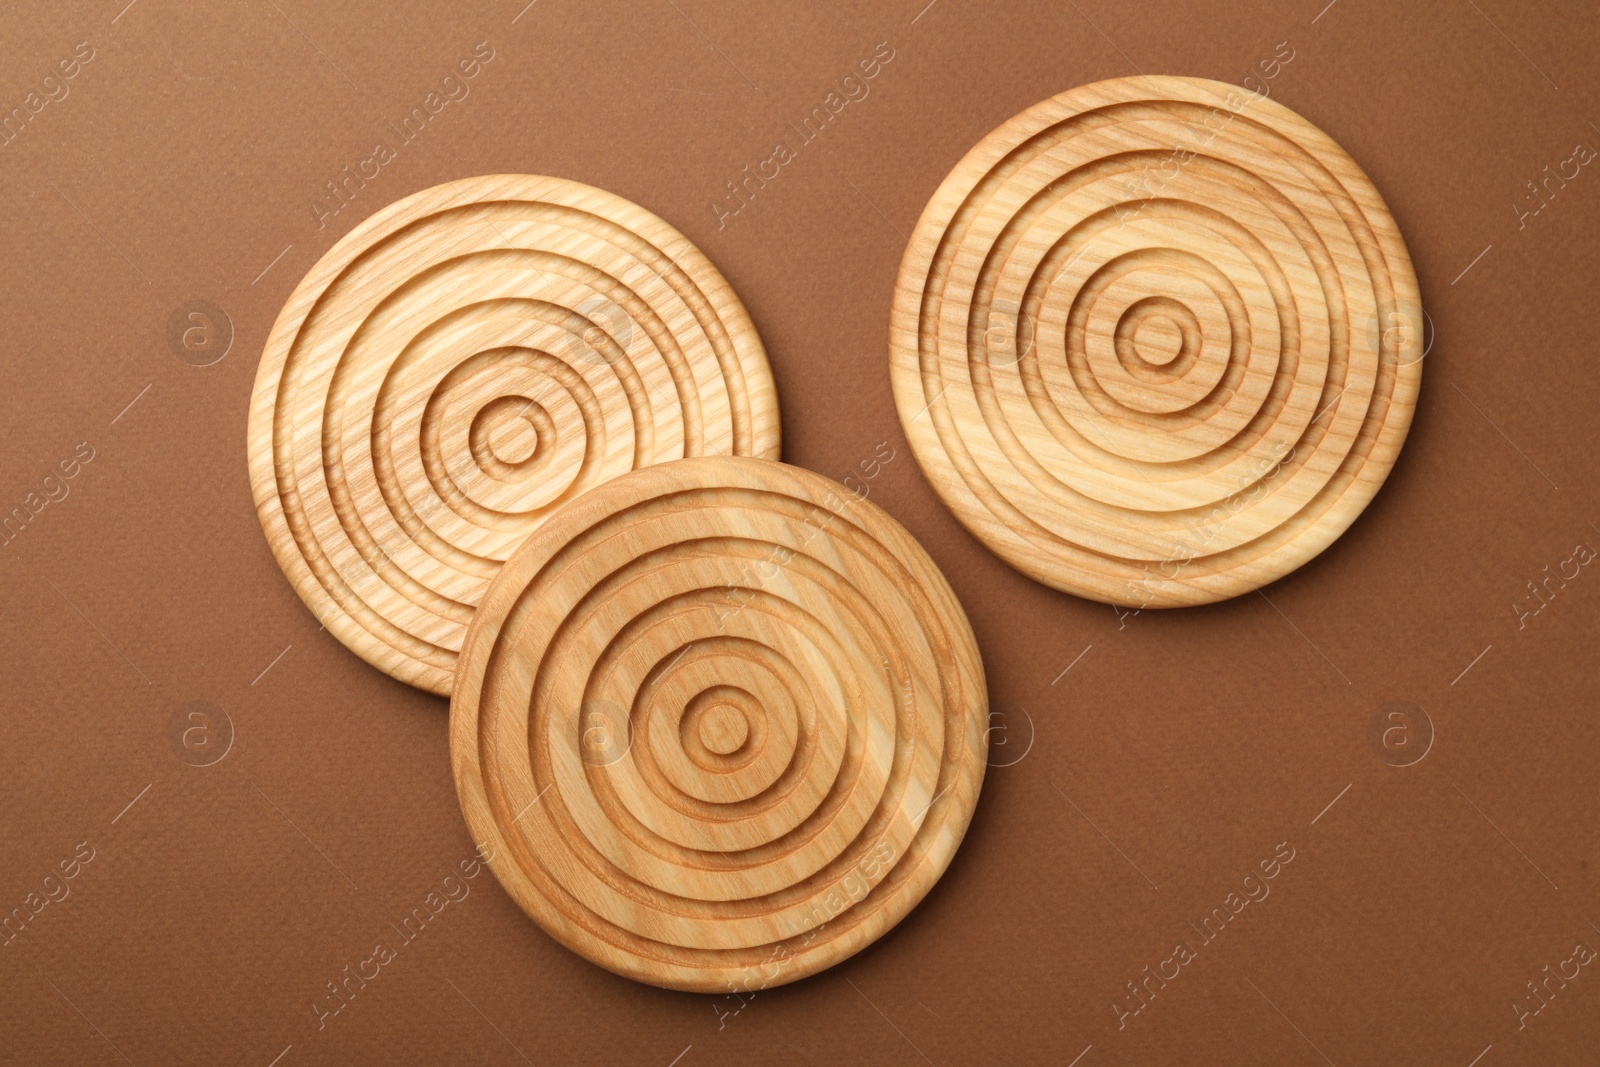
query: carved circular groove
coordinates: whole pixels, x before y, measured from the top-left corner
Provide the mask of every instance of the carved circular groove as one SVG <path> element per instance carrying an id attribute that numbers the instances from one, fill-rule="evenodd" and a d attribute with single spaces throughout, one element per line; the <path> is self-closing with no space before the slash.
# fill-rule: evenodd
<path id="1" fill-rule="evenodd" d="M 730 456 L 667 463 L 623 475 L 564 506 L 511 556 L 491 584 L 468 631 L 451 705 L 451 758 L 463 813 L 498 878 L 525 911 L 559 942 L 616 973 L 663 987 L 721 992 L 763 989 L 814 973 L 864 948 L 907 914 L 947 868 L 964 834 L 981 788 L 988 746 L 986 685 L 971 629 L 950 587 L 922 548 L 888 514 L 820 475 L 778 463 Z M 592 707 L 617 709 L 596 727 Z"/>
<path id="2" fill-rule="evenodd" d="M 727 454 L 777 458 L 779 423 L 772 379 L 760 339 L 737 297 L 711 263 L 680 232 L 642 208 L 600 189 L 557 178 L 503 175 L 465 179 L 420 192 L 383 209 L 347 235 L 312 268 L 285 304 L 267 341 L 254 389 L 249 426 L 249 468 L 259 517 L 276 557 L 300 596 L 338 639 L 376 667 L 407 683 L 448 696 L 461 640 L 484 588 L 514 548 L 564 502 L 627 470 L 684 457 Z"/>
<path id="3" fill-rule="evenodd" d="M 1421 376 L 1423 317 L 1413 268 L 1395 222 L 1363 171 L 1325 134 L 1277 102 L 1215 81 L 1140 76 L 1087 85 L 1044 101 L 1007 122 L 972 149 L 934 193 L 909 243 L 897 281 L 890 344 L 892 382 L 902 424 L 925 475 L 961 522 L 1010 565 L 1057 589 L 1118 605 L 1171 607 L 1219 601 L 1274 581 L 1318 554 L 1351 524 L 1384 482 L 1407 435 Z"/>

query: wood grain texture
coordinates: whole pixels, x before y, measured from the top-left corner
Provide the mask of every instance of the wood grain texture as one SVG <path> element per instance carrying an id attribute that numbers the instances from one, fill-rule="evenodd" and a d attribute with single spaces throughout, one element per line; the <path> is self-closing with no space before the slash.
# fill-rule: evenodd
<path id="1" fill-rule="evenodd" d="M 1247 592 L 1286 574 L 1324 549 L 1355 519 L 1382 484 L 1406 438 L 1421 375 L 1423 317 L 1413 268 L 1395 222 L 1364 172 L 1331 139 L 1286 107 L 1233 86 L 1192 78 L 1136 77 L 1081 86 L 1022 112 L 979 143 L 941 184 L 920 219 L 902 262 L 891 319 L 891 372 L 897 407 L 915 455 L 936 491 L 966 527 L 1011 565 L 1054 588 L 1114 604 L 1161 607 L 1201 604 Z"/>
<path id="2" fill-rule="evenodd" d="M 965 614 L 933 562 L 902 527 L 881 510 L 820 475 L 776 462 L 706 457 L 651 467 L 616 479 L 564 507 L 514 554 L 494 579 L 470 628 L 451 705 L 451 758 L 463 812 L 498 878 L 526 912 L 560 942 L 615 973 L 667 988 L 722 992 L 766 988 L 809 975 L 862 949 L 906 915 L 947 868 L 965 832 L 981 787 L 987 750 L 987 699 L 981 663 Z"/>
<path id="3" fill-rule="evenodd" d="M 686 456 L 732 454 L 777 458 L 780 437 L 776 398 L 763 346 L 741 303 L 716 269 L 682 234 L 642 208 L 602 190 L 556 178 L 503 174 L 465 179 L 419 192 L 380 211 L 343 238 L 303 279 L 281 312 L 265 347 L 252 400 L 248 440 L 251 478 L 260 520 L 279 563 L 303 600 L 338 639 L 382 671 L 421 688 L 448 696 L 459 646 L 479 597 L 505 558 L 562 503 L 625 470 Z"/>

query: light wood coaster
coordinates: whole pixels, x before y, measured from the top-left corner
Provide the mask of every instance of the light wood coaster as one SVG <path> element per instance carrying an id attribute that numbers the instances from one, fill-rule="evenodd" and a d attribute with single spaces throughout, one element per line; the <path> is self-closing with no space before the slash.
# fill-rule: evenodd
<path id="1" fill-rule="evenodd" d="M 618 974 L 671 989 L 741 993 L 793 981 L 858 952 L 904 917 L 944 872 L 964 835 L 983 779 L 988 705 L 981 663 L 967 619 L 943 576 L 913 538 L 883 511 L 822 476 L 784 464 L 741 458 L 703 458 L 656 466 L 623 476 L 568 504 L 525 541 L 492 582 L 467 634 L 451 704 L 451 758 L 464 816 L 498 878 L 525 911 L 562 944 Z"/>
<path id="2" fill-rule="evenodd" d="M 1329 137 L 1279 103 L 1223 83 L 1177 77 L 1135 77 L 1086 85 L 1042 102 L 1004 124 L 970 151 L 933 195 L 910 240 L 897 281 L 890 345 L 894 397 L 912 448 L 931 484 L 964 525 L 1012 566 L 1055 588 L 1114 604 L 1160 607 L 1200 604 L 1244 593 L 1283 576 L 1327 547 L 1360 513 L 1387 476 L 1407 433 L 1420 380 L 1423 320 L 1415 275 L 1397 226 L 1367 176 Z"/>
<path id="3" fill-rule="evenodd" d="M 301 597 L 337 638 L 376 667 L 413 685 L 448 696 L 458 648 L 482 591 L 511 551 L 562 503 L 622 472 L 660 461 L 714 453 L 777 458 L 780 420 L 763 346 L 741 303 L 717 270 L 683 235 L 645 209 L 602 190 L 556 178 L 501 174 L 460 180 L 415 194 L 380 211 L 343 238 L 298 284 L 269 336 L 256 381 L 249 426 L 250 471 L 258 513 L 276 557 Z"/>

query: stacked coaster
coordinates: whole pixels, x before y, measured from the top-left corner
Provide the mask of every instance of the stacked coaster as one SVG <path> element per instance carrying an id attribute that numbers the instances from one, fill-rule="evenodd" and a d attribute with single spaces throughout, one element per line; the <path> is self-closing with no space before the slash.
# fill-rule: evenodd
<path id="1" fill-rule="evenodd" d="M 467 634 L 451 708 L 451 750 L 463 812 L 502 883 L 538 923 L 567 946 L 621 975 L 673 988 L 713 992 L 760 989 L 809 975 L 860 950 L 902 919 L 943 873 L 964 835 L 982 783 L 988 741 L 984 677 L 973 635 L 949 586 L 922 548 L 885 512 L 820 475 L 779 463 L 723 457 L 686 460 L 626 474 L 565 507 L 525 541 L 492 582 Z"/>
<path id="2" fill-rule="evenodd" d="M 452 755 L 464 814 L 502 884 L 547 932 L 597 963 L 644 982 L 702 991 L 748 990 L 789 982 L 859 951 L 907 914 L 949 865 L 973 811 L 985 767 L 987 707 L 981 664 L 966 617 L 933 562 L 895 520 L 826 478 L 778 463 L 779 422 L 771 375 L 756 331 L 726 281 L 687 239 L 656 216 L 607 192 L 559 179 L 511 175 L 467 179 L 422 192 L 380 211 L 335 246 L 295 289 L 269 337 L 256 383 L 249 429 L 250 469 L 259 515 L 275 555 L 301 597 L 344 645 L 395 678 L 452 698 Z"/>

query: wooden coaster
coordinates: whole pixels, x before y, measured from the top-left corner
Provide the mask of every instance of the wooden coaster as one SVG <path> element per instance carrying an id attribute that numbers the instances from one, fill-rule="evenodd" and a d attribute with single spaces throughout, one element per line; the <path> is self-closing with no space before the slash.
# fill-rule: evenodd
<path id="1" fill-rule="evenodd" d="M 712 992 L 757 990 L 812 974 L 862 949 L 904 917 L 946 869 L 965 832 L 981 786 L 987 749 L 987 703 L 981 662 L 966 617 L 941 573 L 913 538 L 883 511 L 818 474 L 774 462 L 723 457 L 685 460 L 624 475 L 561 509 L 514 554 L 491 584 L 468 632 L 451 706 L 452 761 L 464 815 L 499 879 L 526 912 L 564 945 L 618 974 L 663 987 Z"/>
<path id="2" fill-rule="evenodd" d="M 556 178 L 501 174 L 461 180 L 415 194 L 376 213 L 339 242 L 305 277 L 285 305 L 268 339 L 255 386 L 249 426 L 250 470 L 257 508 L 271 547 L 302 599 L 346 646 L 397 679 L 448 696 L 460 642 L 483 590 L 511 551 L 565 501 L 627 470 L 666 460 L 714 453 L 777 457 L 780 428 L 773 385 L 762 344 L 741 303 L 716 269 L 681 233 L 640 207 L 599 189 Z"/>
<path id="3" fill-rule="evenodd" d="M 893 311 L 890 350 L 896 404 L 914 453 L 938 494 L 971 531 L 1014 567 L 1055 588 L 1115 604 L 1161 607 L 1206 603 L 1249 591 L 1286 574 L 1324 549 L 1355 519 L 1383 482 L 1407 434 L 1421 373 L 1423 319 L 1415 275 L 1395 222 L 1362 170 L 1324 133 L 1276 102 L 1225 84 L 1192 78 L 1140 77 L 1101 82 L 1065 92 L 1020 114 L 980 142 L 942 183 L 918 223 L 902 263 Z"/>

